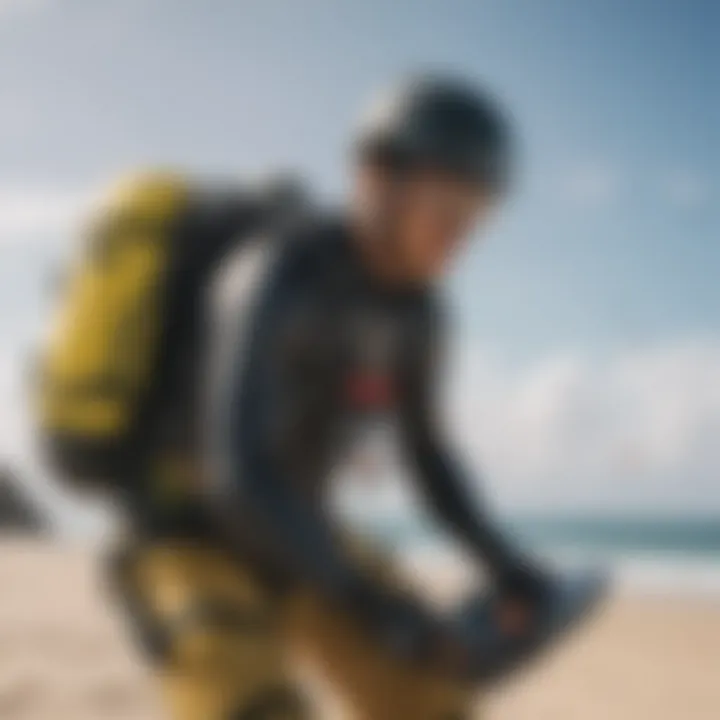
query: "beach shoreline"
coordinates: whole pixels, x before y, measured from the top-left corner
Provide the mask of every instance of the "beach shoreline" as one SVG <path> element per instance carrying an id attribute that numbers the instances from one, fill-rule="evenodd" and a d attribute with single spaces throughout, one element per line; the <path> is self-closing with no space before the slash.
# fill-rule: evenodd
<path id="1" fill-rule="evenodd" d="M 96 560 L 86 548 L 53 545 L 37 541 L 1 541 L 0 546 L 0 717 L 17 720 L 159 720 L 163 715 L 150 678 L 130 648 L 119 621 L 104 597 Z M 613 597 L 599 616 L 546 660 L 488 698 L 486 720 L 716 720 L 720 715 L 720 599 L 711 595 L 684 595 L 674 597 L 653 595 Z M 436 568 L 425 571 L 425 577 L 448 592 L 459 579 Z"/>

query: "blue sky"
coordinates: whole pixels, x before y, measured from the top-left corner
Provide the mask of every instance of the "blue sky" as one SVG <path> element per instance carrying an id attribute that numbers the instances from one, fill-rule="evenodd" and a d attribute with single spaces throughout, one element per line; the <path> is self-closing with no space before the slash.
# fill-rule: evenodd
<path id="1" fill-rule="evenodd" d="M 483 399 L 504 382 L 512 387 L 490 407 L 496 413 L 549 377 L 579 373 L 583 394 L 597 379 L 590 367 L 625 367 L 639 357 L 674 367 L 642 396 L 648 418 L 658 416 L 649 404 L 681 389 L 692 399 L 692 420 L 705 434 L 720 427 L 720 404 L 697 410 L 706 389 L 686 388 L 684 376 L 711 373 L 720 336 L 720 47 L 720 4 L 708 0 L 275 0 L 0 0 L 0 329 L 10 355 L 27 319 L 35 314 L 42 269 L 59 251 L 67 222 L 94 187 L 131 166 L 164 163 L 241 175 L 284 166 L 303 171 L 322 195 L 340 198 L 347 182 L 345 148 L 356 114 L 368 92 L 404 71 L 420 67 L 456 69 L 486 82 L 514 113 L 521 146 L 518 188 L 484 242 L 476 244 L 453 278 L 465 364 L 484 367 L 490 383 L 478 391 Z M 702 487 L 720 470 L 720 459 L 711 454 L 704 463 Z M 567 424 L 556 390 L 551 404 Z M 680 493 L 683 464 L 673 470 Z"/>
<path id="2" fill-rule="evenodd" d="M 522 143 L 520 185 L 484 251 L 473 254 L 456 282 L 471 330 L 525 356 L 563 344 L 596 346 L 717 331 L 720 320 L 720 288 L 714 277 L 720 264 L 720 146 L 719 7 L 708 0 L 607 0 L 602 3 L 575 0 L 375 1 L 290 0 L 257 2 L 149 0 L 98 3 L 87 0 L 8 1 L 0 20 L 0 90 L 6 110 L 0 120 L 0 181 L 88 186 L 132 165 L 162 162 L 240 173 L 280 166 L 300 167 L 325 192 L 337 194 L 345 182 L 344 147 L 358 107 L 371 89 L 408 68 L 447 66 L 487 80 L 515 114 Z"/>

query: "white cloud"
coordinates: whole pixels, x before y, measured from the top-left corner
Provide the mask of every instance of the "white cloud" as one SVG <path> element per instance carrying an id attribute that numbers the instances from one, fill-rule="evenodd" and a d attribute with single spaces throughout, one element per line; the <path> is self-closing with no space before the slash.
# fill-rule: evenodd
<path id="1" fill-rule="evenodd" d="M 463 353 L 449 393 L 451 421 L 471 466 L 483 471 L 485 489 L 507 507 L 661 512 L 720 512 L 720 339 L 661 347 L 651 347 L 617 352 L 612 357 L 590 359 L 571 353 L 560 354 L 522 369 L 512 369 L 499 357 L 477 351 Z M 7 352 L 0 356 L 0 456 L 22 458 L 28 445 L 21 376 L 23 367 Z M 398 509 L 408 498 L 401 489 L 371 484 L 353 496 L 360 505 L 372 498 L 377 507 Z"/>
<path id="2" fill-rule="evenodd" d="M 637 190 L 646 191 L 656 203 L 669 204 L 674 207 L 689 210 L 699 209 L 708 205 L 712 197 L 713 189 L 708 178 L 690 169 L 668 170 L 654 173 L 645 168 L 622 167 L 602 159 L 579 162 L 568 166 L 558 173 L 552 186 L 561 201 L 571 210 L 600 210 L 614 207 L 628 198 Z"/>
<path id="3" fill-rule="evenodd" d="M 3 352 L 0 355 L 0 461 L 12 451 L 18 447 L 23 435 L 23 431 L 22 372 L 22 368 L 15 355 L 8 349 L 3 348 Z"/>
<path id="4" fill-rule="evenodd" d="M 0 246 L 8 244 L 24 242 L 30 237 L 44 236 L 58 234 L 66 231 L 76 223 L 88 206 L 91 199 L 91 193 L 70 189 L 64 190 L 47 187 L 7 185 L 0 185 Z"/>
<path id="5" fill-rule="evenodd" d="M 706 206 L 710 200 L 711 190 L 709 182 L 699 175 L 688 171 L 678 171 L 667 176 L 662 180 L 661 190 L 664 196 L 674 205 L 683 209 L 696 209 Z"/>
<path id="6" fill-rule="evenodd" d="M 581 163 L 565 171 L 558 184 L 558 188 L 563 200 L 567 202 L 570 207 L 582 209 L 597 209 L 606 207 L 613 204 L 623 192 L 623 175 L 608 162 L 598 160 Z"/>
<path id="7" fill-rule="evenodd" d="M 460 434 L 474 461 L 487 468 L 490 481 L 505 501 L 523 505 L 562 504 L 636 509 L 720 509 L 720 341 L 620 352 L 600 362 L 569 354 L 558 356 L 519 372 L 507 371 L 496 357 L 466 356 L 452 405 Z"/>

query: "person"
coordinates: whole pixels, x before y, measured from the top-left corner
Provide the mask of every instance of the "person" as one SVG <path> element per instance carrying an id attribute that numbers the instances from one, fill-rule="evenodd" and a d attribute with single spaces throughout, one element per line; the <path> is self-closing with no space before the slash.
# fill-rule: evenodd
<path id="1" fill-rule="evenodd" d="M 468 716 L 479 692 L 473 673 L 473 647 L 406 585 L 386 554 L 341 526 L 327 501 L 334 479 L 370 426 L 383 428 L 391 436 L 429 507 L 509 601 L 529 606 L 543 593 L 544 576 L 503 534 L 476 496 L 440 426 L 435 396 L 443 343 L 444 310 L 436 285 L 474 227 L 483 225 L 507 192 L 512 167 L 512 139 L 507 120 L 493 101 L 473 85 L 454 77 L 424 76 L 406 81 L 381 98 L 361 125 L 355 148 L 355 177 L 347 207 L 333 212 L 306 207 L 280 222 L 256 222 L 257 238 L 225 253 L 198 296 L 192 331 L 184 332 L 182 359 L 168 375 L 153 440 L 150 489 L 128 493 L 135 538 L 115 559 L 113 578 L 137 634 L 154 662 L 173 717 L 182 720 L 266 720 L 316 717 L 293 674 L 298 658 L 308 659 L 323 671 L 355 717 L 370 720 L 457 720 Z M 248 229 L 246 204 L 226 198 L 205 203 L 201 221 L 191 225 L 198 245 Z"/>

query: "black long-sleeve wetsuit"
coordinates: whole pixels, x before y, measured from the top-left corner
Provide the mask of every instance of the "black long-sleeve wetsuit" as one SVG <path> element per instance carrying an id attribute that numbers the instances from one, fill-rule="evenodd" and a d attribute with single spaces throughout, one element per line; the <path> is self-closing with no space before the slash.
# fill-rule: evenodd
<path id="1" fill-rule="evenodd" d="M 364 597 L 368 589 L 343 554 L 326 504 L 327 484 L 355 441 L 353 427 L 381 422 L 395 427 L 402 451 L 431 507 L 465 545 L 492 566 L 505 561 L 506 548 L 474 497 L 439 430 L 433 399 L 440 311 L 432 290 L 391 290 L 374 280 L 365 268 L 342 220 L 319 218 L 239 251 L 236 257 L 228 259 L 212 290 L 212 349 L 207 372 L 213 383 L 206 435 L 211 449 L 214 506 L 237 542 L 255 545 L 285 571 L 314 583 L 322 592 L 340 599 Z"/>

